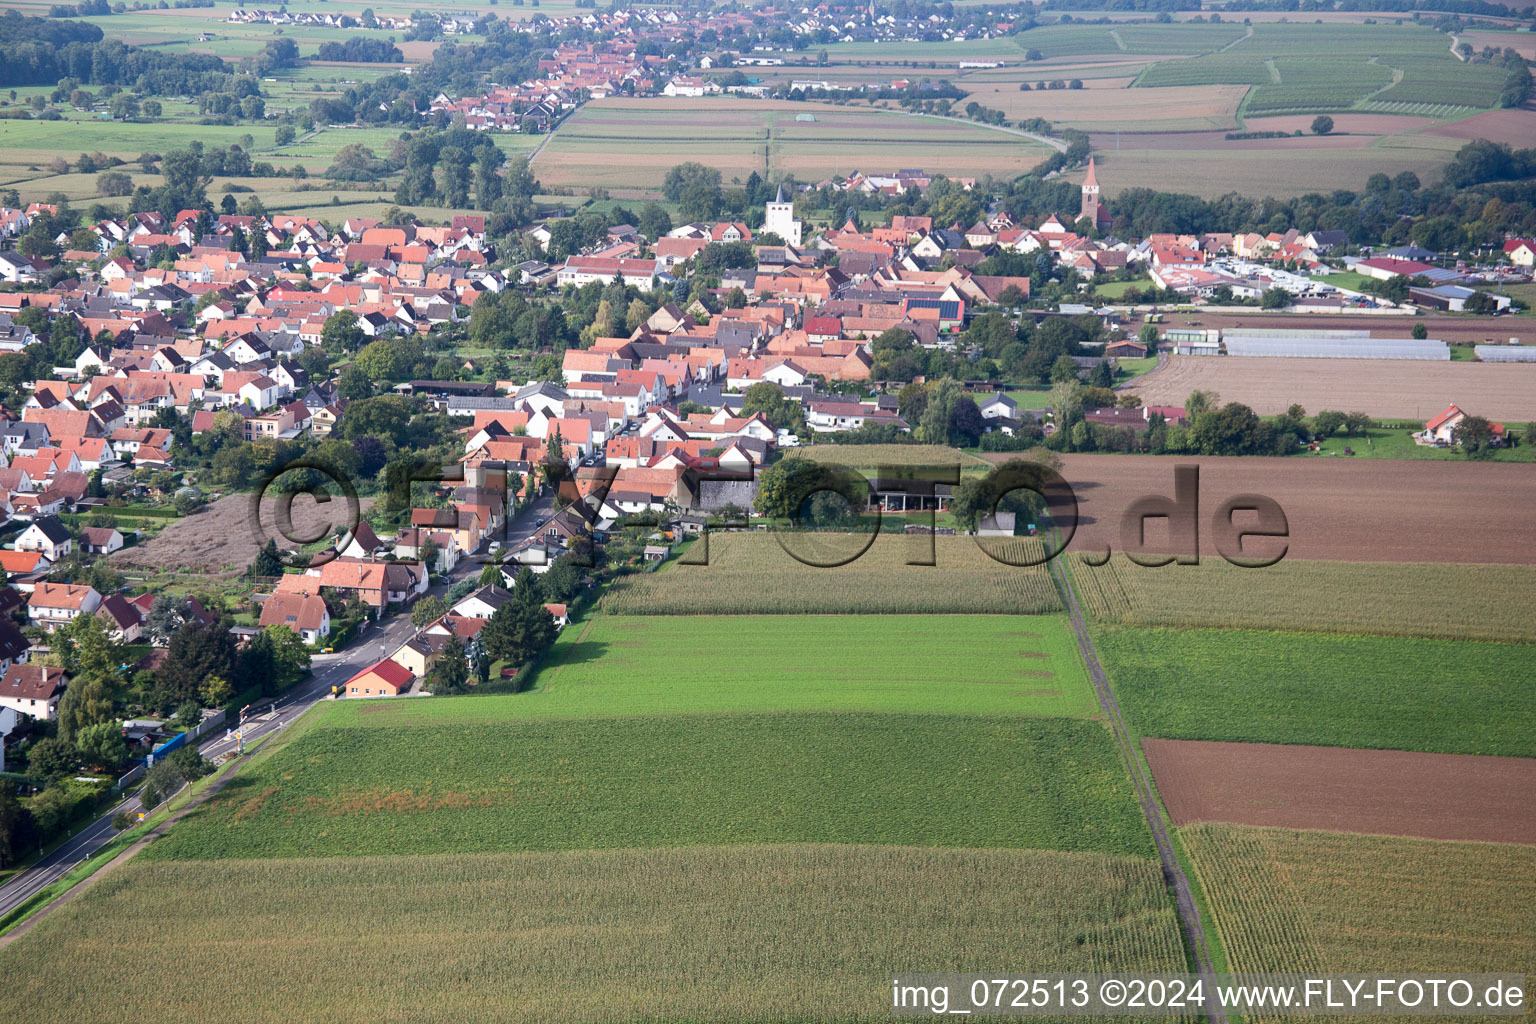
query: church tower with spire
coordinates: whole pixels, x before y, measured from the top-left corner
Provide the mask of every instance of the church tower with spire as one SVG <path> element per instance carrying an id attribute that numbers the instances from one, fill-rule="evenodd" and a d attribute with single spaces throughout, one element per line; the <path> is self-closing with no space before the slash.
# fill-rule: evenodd
<path id="1" fill-rule="evenodd" d="M 1107 207 L 1101 201 L 1099 184 L 1097 180 L 1094 160 L 1091 155 L 1088 170 L 1081 188 L 1081 204 L 1079 220 L 1086 218 L 1098 228 L 1106 230 L 1111 220 Z"/>
<path id="2" fill-rule="evenodd" d="M 786 194 L 784 186 L 780 183 L 776 195 L 775 200 L 766 204 L 763 230 L 780 236 L 790 246 L 799 247 L 802 243 L 802 222 L 794 218 L 794 205 L 792 197 Z"/>

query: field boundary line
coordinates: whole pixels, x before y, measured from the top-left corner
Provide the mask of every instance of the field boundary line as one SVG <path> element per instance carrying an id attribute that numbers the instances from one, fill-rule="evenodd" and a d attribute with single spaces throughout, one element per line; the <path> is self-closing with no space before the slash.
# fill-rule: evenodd
<path id="1" fill-rule="evenodd" d="M 1049 570 L 1067 612 L 1093 688 L 1130 775 L 1152 835 L 1162 865 L 1165 882 L 1173 889 L 1176 909 L 1198 974 L 1214 993 L 1215 974 L 1206 940 L 1201 914 L 1194 900 L 1192 888 L 1174 849 L 1150 774 L 1138 756 L 1114 694 L 1097 654 L 1069 578 L 1058 557 L 1049 561 Z M 1205 1009 L 1205 1015 L 1212 1024 L 1229 1024 L 1225 1009 L 1213 1000 Z"/>

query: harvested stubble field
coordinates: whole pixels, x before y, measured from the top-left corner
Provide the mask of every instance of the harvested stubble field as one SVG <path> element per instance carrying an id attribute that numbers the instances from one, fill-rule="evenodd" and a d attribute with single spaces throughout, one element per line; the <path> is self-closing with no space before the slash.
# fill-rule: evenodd
<path id="1" fill-rule="evenodd" d="M 1142 735 L 1174 739 L 1365 748 L 1510 757 L 1536 757 L 1536 649 L 1533 645 L 1222 629 L 1166 629 L 1103 625 L 1095 630 L 1096 644 L 1129 723 Z"/>
<path id="2" fill-rule="evenodd" d="M 898 467 L 917 466 L 952 466 L 989 468 L 987 460 L 948 446 L 915 444 L 857 445 L 824 444 L 805 447 L 797 450 L 794 454 L 801 457 L 863 469 L 876 469 L 886 466 Z"/>
<path id="3" fill-rule="evenodd" d="M 1290 529 L 1286 561 L 1295 560 L 1536 564 L 1536 552 L 1528 510 L 1536 503 L 1536 475 L 1522 464 L 1392 460 L 1190 456 L 1175 458 L 1082 454 L 1065 456 L 1062 473 L 1077 494 L 1082 522 L 1069 548 L 1071 552 L 1102 553 L 1107 544 L 1122 555 L 1121 526 L 1126 509 L 1143 495 L 1174 495 L 1174 467 L 1193 464 L 1200 468 L 1200 553 L 1218 559 L 1210 518 L 1224 500 L 1237 494 L 1266 494 L 1283 507 Z M 1147 521 L 1147 550 L 1166 550 L 1166 531 L 1160 520 Z M 1308 409 L 1356 407 L 1347 398 L 1320 406 L 1299 398 Z M 1244 544 L 1262 552 L 1273 542 L 1255 537 Z M 1477 500 L 1476 528 L 1469 528 L 1468 500 Z M 1169 572 L 1198 572 L 1187 566 Z"/>
<path id="4" fill-rule="evenodd" d="M 1536 934 L 1530 926 L 1530 908 L 1536 897 L 1536 847 L 1457 842 L 1220 825 L 1197 825 L 1178 830 L 1214 916 L 1231 969 L 1236 972 L 1347 972 L 1392 973 L 1465 971 L 1536 972 Z"/>
<path id="5" fill-rule="evenodd" d="M 1086 131 L 1168 131 L 1206 128 L 1232 130 L 1236 124 L 1236 111 L 1248 87 L 1240 85 L 1215 85 L 1196 89 L 1180 88 L 1097 89 L 1071 90 L 1019 91 L 1015 81 L 986 85 L 966 86 L 973 91 L 972 97 L 986 106 L 1004 110 L 1012 118 L 1040 117 Z"/>
<path id="6" fill-rule="evenodd" d="M 166 572 L 192 570 L 202 575 L 226 578 L 244 572 L 268 538 L 277 539 L 279 547 L 288 547 L 275 525 L 275 499 L 262 500 L 262 521 L 265 533 L 259 536 L 250 528 L 251 495 L 238 493 L 223 497 L 190 516 L 177 519 L 147 543 L 124 549 L 111 557 L 117 567 Z M 345 498 L 338 496 L 323 506 L 307 496 L 296 497 L 291 507 L 295 530 L 304 535 L 342 524 L 348 515 Z M 359 511 L 365 511 L 375 500 L 371 497 L 359 498 Z"/>
<path id="7" fill-rule="evenodd" d="M 554 184 L 659 186 L 667 170 L 682 160 L 681 152 L 719 169 L 726 180 L 777 170 L 794 172 L 804 178 L 849 172 L 864 167 L 922 166 L 931 171 L 960 175 L 1019 173 L 1048 155 L 1049 148 L 1016 135 L 961 121 L 866 108 L 830 106 L 826 104 L 734 99 L 612 99 L 590 102 L 563 124 L 534 164 L 543 182 Z"/>
<path id="8" fill-rule="evenodd" d="M 1209 822 L 1453 840 L 1536 844 L 1536 816 L 1530 813 L 1536 796 L 1536 760 L 1520 757 L 1493 757 L 1293 745 L 1188 741 L 1147 738 L 1141 744 L 1171 821 L 1177 826 Z"/>
<path id="9" fill-rule="evenodd" d="M 876 1021 L 889 1019 L 889 976 L 904 965 L 959 972 L 983 963 L 1022 963 L 1050 972 L 1164 973 L 1184 970 L 1179 928 L 1156 861 L 1081 853 L 803 845 L 529 854 L 490 854 L 131 864 L 117 871 L 0 956 L 0 994 L 9 1016 L 38 1024 L 112 1024 L 141 1016 L 146 1005 L 167 1020 L 216 1020 L 228 1017 L 233 997 L 241 1021 L 411 1022 L 682 1020 Z M 251 979 L 230 986 L 184 984 L 187 978 Z"/>
<path id="10" fill-rule="evenodd" d="M 1061 600 L 1045 566 L 1024 568 L 998 562 L 982 551 L 973 537 L 878 535 L 867 551 L 849 564 L 826 569 L 808 565 L 791 556 L 774 533 L 754 532 L 711 535 L 708 540 L 708 564 L 688 564 L 703 558 L 702 540 L 679 562 L 662 572 L 632 576 L 615 584 L 602 600 L 602 610 L 621 615 L 711 615 L 726 609 L 742 614 L 863 613 L 905 614 L 991 613 L 1032 614 L 1061 611 Z M 784 544 L 818 562 L 851 556 L 869 538 L 859 534 L 786 534 Z M 1039 541 L 1023 538 L 987 538 L 987 543 L 1009 550 L 1018 561 L 1041 550 Z M 931 556 L 935 565 L 907 564 Z"/>
<path id="11" fill-rule="evenodd" d="M 1116 554 L 1105 566 L 1093 567 L 1074 560 L 1070 563 L 1078 595 L 1093 615 L 1119 623 L 1153 626 L 1206 626 L 1509 641 L 1536 641 L 1536 623 L 1526 616 L 1509 613 L 1536 591 L 1536 567 L 1476 564 L 1330 562 L 1289 559 L 1264 569 L 1245 569 L 1207 558 L 1197 567 L 1146 568 Z"/>
<path id="12" fill-rule="evenodd" d="M 1172 356 L 1164 367 L 1138 380 L 1137 393 L 1149 404 L 1179 405 L 1196 389 L 1218 392 L 1223 402 L 1247 404 L 1262 416 L 1282 413 L 1293 402 L 1312 410 L 1328 409 L 1359 410 L 1376 417 L 1428 419 L 1456 400 L 1490 419 L 1522 423 L 1536 418 L 1536 365 L 1416 360 Z M 1499 327 L 1484 329 L 1512 336 L 1519 332 Z"/>
<path id="13" fill-rule="evenodd" d="M 945 715 L 782 713 L 517 721 L 524 695 L 445 699 L 470 720 L 436 717 L 427 725 L 327 728 L 337 705 L 321 707 L 303 731 L 246 768 L 224 791 L 140 856 L 156 859 L 388 855 L 403 851 L 453 853 L 813 842 L 921 846 L 1050 848 L 1150 856 L 1151 836 L 1105 726 L 1087 720 Z M 871 652 L 870 672 L 879 672 L 887 652 Z M 500 721 L 485 720 L 493 705 L 505 714 Z"/>
<path id="14" fill-rule="evenodd" d="M 1175 181 L 1179 191 L 1213 199 L 1229 192 L 1287 198 L 1334 188 L 1359 189 L 1370 175 L 1379 172 L 1393 175 L 1410 170 L 1426 182 L 1437 181 L 1460 144 L 1454 140 L 1419 134 L 1390 136 L 1365 149 L 1325 142 L 1292 149 L 1217 149 L 1191 163 L 1188 150 L 1158 142 L 1155 135 L 1143 134 L 1134 149 L 1124 140 L 1119 150 L 1096 150 L 1099 178 L 1110 198 L 1127 188 L 1167 189 Z M 1265 130 L 1264 120 L 1257 120 L 1250 126 L 1255 130 Z"/>
<path id="15" fill-rule="evenodd" d="M 562 636 L 535 678 L 536 691 L 521 695 L 512 709 L 519 718 L 698 713 L 733 711 L 891 711 L 928 714 L 980 713 L 1087 717 L 1097 710 L 1072 633 L 1064 616 L 1037 617 L 1024 622 L 1013 616 L 925 616 L 916 619 L 881 616 L 768 616 L 728 615 L 664 618 L 598 615 Z M 678 652 L 699 644 L 707 636 L 708 658 L 679 658 Z M 414 710 L 404 716 L 419 721 Z"/>

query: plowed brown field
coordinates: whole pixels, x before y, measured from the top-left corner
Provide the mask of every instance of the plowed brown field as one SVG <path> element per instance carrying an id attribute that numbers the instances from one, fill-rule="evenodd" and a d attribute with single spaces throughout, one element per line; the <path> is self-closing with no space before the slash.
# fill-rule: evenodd
<path id="1" fill-rule="evenodd" d="M 1286 513 L 1290 534 L 1287 558 L 1358 562 L 1536 563 L 1536 527 L 1529 510 L 1536 505 L 1536 474 L 1527 464 L 1367 459 L 1349 463 L 1309 459 L 1192 457 L 1182 458 L 1083 454 L 1065 456 L 1063 474 L 1078 497 L 1080 524 L 1069 550 L 1083 552 L 1102 551 L 1106 544 L 1121 552 L 1121 521 L 1132 502 L 1145 495 L 1174 495 L 1174 466 L 1190 464 L 1200 467 L 1199 520 L 1201 555 L 1218 557 L 1210 521 L 1219 504 L 1235 494 L 1258 493 L 1275 499 Z M 1160 520 L 1147 520 L 1147 550 L 1166 550 L 1166 529 Z M 993 455 L 993 461 L 1006 461 L 1011 455 Z"/>
<path id="2" fill-rule="evenodd" d="M 1165 805 L 1175 825 L 1209 822 L 1432 838 L 1536 844 L 1536 759 L 1262 744 L 1146 739 L 1141 744 Z"/>
<path id="3" fill-rule="evenodd" d="M 1374 417 L 1428 419 L 1454 402 L 1490 419 L 1523 423 L 1536 418 L 1536 363 L 1526 364 L 1408 360 L 1210 356 L 1173 356 L 1165 366 L 1137 379 L 1135 390 L 1147 404 L 1181 406 L 1193 390 L 1215 391 L 1224 403 L 1243 403 L 1262 415 L 1277 415 L 1296 402 L 1310 410 L 1362 411 Z"/>

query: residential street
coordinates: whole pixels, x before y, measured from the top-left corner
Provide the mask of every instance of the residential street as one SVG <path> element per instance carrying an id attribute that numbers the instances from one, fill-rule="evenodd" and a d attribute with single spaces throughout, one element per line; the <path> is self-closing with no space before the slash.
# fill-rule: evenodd
<path id="1" fill-rule="evenodd" d="M 246 746 L 289 725 L 317 702 L 328 698 L 332 688 L 393 652 L 414 633 L 408 613 L 399 614 L 381 624 L 371 624 L 350 648 L 334 655 L 314 655 L 311 677 L 271 702 L 254 705 L 242 731 Z M 115 804 L 60 847 L 0 887 L 0 916 L 11 910 L 88 859 L 117 834 L 111 823 L 114 816 L 121 811 L 136 812 L 141 808 L 136 795 Z M 529 537 L 553 509 L 553 492 L 544 494 L 507 526 L 503 547 L 509 549 Z M 231 732 L 210 733 L 198 747 L 203 756 L 210 759 L 233 750 L 237 744 Z M 461 560 L 450 576 L 453 582 L 477 577 L 484 567 L 472 555 Z M 429 592 L 444 597 L 450 585 L 434 585 Z"/>

